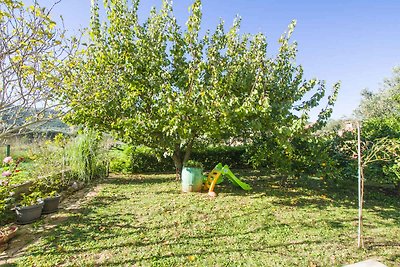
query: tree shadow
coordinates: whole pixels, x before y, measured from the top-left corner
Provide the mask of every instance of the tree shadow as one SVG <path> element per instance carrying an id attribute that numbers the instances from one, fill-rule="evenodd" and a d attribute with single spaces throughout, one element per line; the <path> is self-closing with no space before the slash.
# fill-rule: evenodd
<path id="1" fill-rule="evenodd" d="M 165 177 L 146 175 L 135 175 L 133 176 L 112 176 L 105 179 L 103 181 L 104 184 L 123 185 L 132 185 L 151 184 L 159 184 L 166 183 L 174 181 Z"/>
<path id="2" fill-rule="evenodd" d="M 105 241 L 115 238 L 121 238 L 121 231 L 127 236 L 139 236 L 153 231 L 157 232 L 163 229 L 175 229 L 174 222 L 169 222 L 157 225 L 151 225 L 144 223 L 133 223 L 135 214 L 131 213 L 128 206 L 125 210 L 114 211 L 113 215 L 97 213 L 98 210 L 105 209 L 111 204 L 123 203 L 130 199 L 128 194 L 115 195 L 100 195 L 94 197 L 85 207 L 75 210 L 76 214 L 43 235 L 42 239 L 46 242 L 46 247 L 51 248 L 45 252 L 50 255 L 60 255 L 59 248 L 67 245 L 73 248 L 61 252 L 69 256 L 79 253 L 96 253 L 103 250 L 116 249 L 127 247 L 137 248 L 162 244 L 162 239 L 150 240 L 139 239 L 133 240 L 126 239 L 116 244 L 110 244 Z M 271 197 L 271 204 L 278 206 L 297 207 L 301 208 L 311 206 L 322 210 L 330 206 L 336 207 L 357 208 L 357 185 L 346 183 L 334 183 L 319 178 L 301 177 L 295 180 L 288 180 L 282 183 L 282 177 L 255 172 L 250 175 L 244 171 L 239 173 L 238 177 L 253 187 L 252 191 L 245 191 L 235 186 L 227 180 L 216 187 L 216 191 L 226 196 L 234 195 L 255 198 Z M 385 192 L 376 191 L 368 196 L 368 191 L 373 189 L 367 186 L 366 195 L 366 210 L 375 213 L 386 219 L 390 218 L 399 223 L 400 214 L 398 201 L 391 195 L 386 195 Z M 130 177 L 113 177 L 105 179 L 101 183 L 115 185 L 146 185 L 170 183 L 174 180 L 167 176 L 139 176 Z M 194 240 L 203 240 L 217 238 L 233 237 L 233 233 L 214 232 L 211 238 L 209 233 L 202 232 L 191 236 L 182 236 L 168 243 L 175 246 L 185 245 Z M 174 257 L 188 257 L 197 254 L 193 251 L 168 255 L 149 256 L 138 260 L 148 260 L 157 261 Z M 341 229 L 347 227 L 348 223 L 355 220 L 323 219 L 327 226 L 334 229 Z M 202 255 L 252 251 L 251 249 L 220 248 L 218 252 L 207 248 Z M 250 235 L 257 232 L 266 233 L 270 230 L 271 225 L 265 225 L 248 231 L 241 231 L 240 235 Z M 369 247 L 389 246 L 387 247 L 399 246 L 398 242 L 372 242 Z M 99 246 L 81 248 L 77 245 L 88 240 L 98 240 Z M 115 266 L 133 263 L 123 260 L 107 261 L 103 264 L 109 266 Z M 296 244 L 292 242 L 264 246 L 259 248 L 264 250 Z M 153 192 L 151 194 L 160 194 L 169 193 L 179 195 L 179 189 L 166 189 Z M 303 222 L 302 227 L 311 229 L 315 227 L 315 222 Z M 252 211 L 236 215 L 236 217 L 251 216 L 259 211 Z M 43 251 L 39 249 L 29 252 L 31 256 L 43 255 Z M 320 239 L 311 241 L 302 241 L 297 244 L 307 244 L 323 242 Z M 286 227 L 287 225 L 280 223 L 274 227 Z M 233 221 L 235 216 L 230 217 Z"/>
<path id="3" fill-rule="evenodd" d="M 325 241 L 322 240 L 318 240 L 314 241 L 307 241 L 284 243 L 274 245 L 270 245 L 256 248 L 248 248 L 232 249 L 234 248 L 226 249 L 220 249 L 216 250 L 215 248 L 211 247 L 202 249 L 201 253 L 195 251 L 191 251 L 182 253 L 172 253 L 168 255 L 163 255 L 157 256 L 159 255 L 144 257 L 137 261 L 130 260 L 126 260 L 110 261 L 104 262 L 108 266 L 119 266 L 129 264 L 137 263 L 138 261 L 142 261 L 151 260 L 152 262 L 156 262 L 170 258 L 183 258 L 181 257 L 187 258 L 195 256 L 199 256 L 212 255 L 215 257 L 217 255 L 224 255 L 237 252 L 242 254 L 247 253 L 252 253 L 255 251 L 261 251 L 268 252 L 273 249 L 290 246 L 291 245 L 304 245 L 319 244 Z"/>
<path id="4" fill-rule="evenodd" d="M 291 179 L 263 170 L 234 170 L 234 172 L 240 180 L 251 185 L 253 190 L 247 191 L 235 186 L 226 177 L 224 182 L 216 186 L 215 191 L 224 195 L 249 196 L 253 198 L 272 197 L 275 199 L 273 204 L 294 207 L 304 207 L 311 206 L 320 209 L 325 209 L 329 206 L 355 208 L 358 206 L 358 187 L 356 179 L 353 181 L 335 181 L 318 177 L 301 176 L 295 179 Z M 400 222 L 400 206 L 397 194 L 391 189 L 366 185 L 364 197 L 364 209 L 378 214 L 385 219 L 393 219 L 397 222 Z M 175 182 L 180 184 L 174 180 L 174 174 L 161 174 L 153 175 L 149 174 L 141 175 L 121 176 L 115 175 L 103 181 L 108 184 L 121 185 L 152 185 Z M 180 189 L 175 189 L 161 190 L 157 193 L 180 194 Z"/>
<path id="5" fill-rule="evenodd" d="M 357 180 L 351 181 L 335 181 L 318 177 L 301 176 L 295 179 L 290 179 L 277 175 L 263 172 L 238 170 L 238 178 L 252 186 L 252 191 L 245 191 L 227 182 L 217 186 L 216 190 L 227 195 L 241 195 L 246 196 L 250 195 L 253 198 L 273 197 L 273 204 L 279 206 L 284 206 L 302 208 L 311 207 L 323 210 L 331 206 L 358 209 L 358 187 Z M 366 185 L 364 196 L 364 210 L 377 214 L 384 219 L 391 219 L 400 224 L 400 205 L 397 194 L 391 189 Z"/>

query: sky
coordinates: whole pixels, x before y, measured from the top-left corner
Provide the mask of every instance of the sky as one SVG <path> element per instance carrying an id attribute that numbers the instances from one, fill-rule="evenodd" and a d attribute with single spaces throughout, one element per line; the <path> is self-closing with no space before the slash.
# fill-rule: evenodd
<path id="1" fill-rule="evenodd" d="M 367 88 L 373 91 L 378 91 L 382 86 L 383 79 L 391 76 L 393 67 L 400 64 L 400 1 L 396 0 L 337 0 L 333 1 L 307 0 L 300 1 L 296 0 L 203 0 L 203 14 L 202 29 L 214 29 L 221 18 L 230 26 L 238 14 L 242 19 L 241 33 L 264 33 L 267 37 L 270 55 L 276 54 L 278 46 L 277 40 L 287 29 L 287 25 L 294 19 L 298 21 L 292 40 L 298 43 L 297 63 L 303 66 L 306 78 L 317 78 L 326 81 L 329 93 L 333 84 L 339 80 L 342 84 L 332 117 L 338 119 L 351 116 L 353 111 L 359 104 L 361 97 L 360 93 L 362 89 Z M 88 27 L 90 15 L 90 0 L 62 0 L 53 9 L 54 16 L 62 15 L 67 29 L 73 34 L 77 32 L 79 28 Z M 180 24 L 184 25 L 188 16 L 188 8 L 193 1 L 187 0 L 174 0 L 174 12 Z M 160 6 L 161 0 L 142 0 L 139 9 L 139 17 L 143 19 L 147 17 L 152 6 Z M 55 0 L 40 0 L 41 5 L 50 6 Z M 320 109 L 312 110 L 311 117 L 314 120 Z"/>

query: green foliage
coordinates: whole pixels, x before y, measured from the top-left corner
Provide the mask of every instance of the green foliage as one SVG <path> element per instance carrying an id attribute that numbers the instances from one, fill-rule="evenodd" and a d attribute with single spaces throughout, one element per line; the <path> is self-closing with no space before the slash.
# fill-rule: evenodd
<path id="1" fill-rule="evenodd" d="M 22 172 L 23 172 L 21 168 L 21 164 L 24 160 L 24 158 L 12 159 L 14 158 L 10 156 L 3 158 L 3 163 L 2 161 L 3 166 L 0 172 L 3 179 L 10 180 L 17 176 Z"/>
<path id="2" fill-rule="evenodd" d="M 169 172 L 174 170 L 174 166 L 171 158 L 160 157 L 156 154 L 154 150 L 148 147 L 140 146 L 132 148 L 131 159 L 131 169 L 133 173 L 143 172 L 165 172 L 165 171 Z"/>
<path id="3" fill-rule="evenodd" d="M 400 140 L 400 121 L 399 117 L 390 117 L 386 116 L 381 118 L 372 118 L 364 121 L 362 129 L 363 136 L 367 141 L 375 143 L 385 137 L 391 143 L 388 143 L 386 149 L 390 152 L 386 160 L 373 162 L 366 168 L 366 178 L 378 183 L 392 184 L 400 188 L 400 176 L 398 171 L 399 167 L 399 156 L 396 152 L 396 145 Z"/>
<path id="4" fill-rule="evenodd" d="M 74 176 L 76 176 L 80 181 L 87 182 L 95 178 L 104 177 L 106 172 L 107 164 L 106 160 L 103 160 L 104 151 L 102 151 L 99 145 L 100 144 L 101 136 L 97 131 L 86 129 L 80 134 L 66 146 L 66 157 L 67 165 L 71 170 Z"/>
<path id="5" fill-rule="evenodd" d="M 4 225 L 12 216 L 10 210 L 15 201 L 15 200 L 12 195 L 13 195 L 12 189 L 10 185 L 8 184 L 1 183 L 0 186 L 0 225 Z"/>
<path id="6" fill-rule="evenodd" d="M 24 206 L 29 206 L 38 204 L 42 197 L 42 193 L 38 191 L 35 191 L 29 194 L 23 194 L 21 195 L 22 199 L 19 201 L 19 205 Z"/>
<path id="7" fill-rule="evenodd" d="M 192 152 L 191 157 L 196 160 L 202 162 L 204 165 L 206 170 L 210 170 L 214 168 L 216 164 L 221 163 L 229 165 L 230 168 L 237 169 L 251 168 L 246 150 L 246 146 L 228 146 L 223 145 L 219 146 L 215 146 L 196 149 Z"/>
<path id="8" fill-rule="evenodd" d="M 113 148 L 109 151 L 110 161 L 110 171 L 120 173 L 131 173 L 132 171 L 132 162 L 131 158 L 133 147 L 131 146 L 126 145 L 122 145 L 115 148 Z"/>
<path id="9" fill-rule="evenodd" d="M 10 177 L 0 177 L 0 225 L 8 222 L 12 217 L 10 213 L 11 205 L 16 201 L 13 197 L 13 186 L 29 181 L 34 183 L 29 189 L 32 193 L 23 197 L 22 204 L 27 203 L 36 197 L 46 197 L 55 195 L 70 185 L 71 180 L 76 179 L 87 182 L 94 178 L 103 177 L 107 171 L 108 163 L 108 157 L 101 147 L 101 136 L 94 131 L 86 130 L 83 134 L 71 139 L 61 135 L 56 136 L 55 141 L 47 140 L 26 140 L 26 144 L 20 143 L 18 146 L 14 143 L 11 149 L 19 155 L 23 155 L 24 159 L 10 161 L 5 167 L 10 168 L 14 171 Z M 22 171 L 27 166 L 28 171 Z M 20 171 L 15 173 L 15 169 Z"/>
<path id="10" fill-rule="evenodd" d="M 173 158 L 177 170 L 189 159 L 191 149 L 201 143 L 217 143 L 230 137 L 261 139 L 275 139 L 281 148 L 290 144 L 290 138 L 303 128 L 309 117 L 310 109 L 317 107 L 326 90 L 324 82 L 314 79 L 305 81 L 302 67 L 295 64 L 297 47 L 290 39 L 295 26 L 295 20 L 289 25 L 288 30 L 279 40 L 280 47 L 275 56 L 268 56 L 266 37 L 262 34 L 240 34 L 240 18 L 236 19 L 227 31 L 222 20 L 215 30 L 200 34 L 202 16 L 200 0 L 195 0 L 190 8 L 190 14 L 184 30 L 177 24 L 170 1 L 165 0 L 160 10 L 153 9 L 144 23 L 138 23 L 138 0 L 129 5 L 126 1 L 104 1 L 106 14 L 102 24 L 98 1 L 93 1 L 90 34 L 90 43 L 80 56 L 69 61 L 67 66 L 74 66 L 72 72 L 65 76 L 66 85 L 60 89 L 60 96 L 64 102 L 70 103 L 71 111 L 65 119 L 74 124 L 83 124 L 105 131 L 110 131 L 127 143 L 151 147 L 159 156 L 165 153 Z M 321 111 L 316 128 L 323 124 L 329 116 L 340 85 L 335 85 L 326 107 Z M 258 153 L 262 155 L 269 148 L 261 147 Z"/>
<path id="11" fill-rule="evenodd" d="M 157 154 L 150 148 L 142 146 L 138 147 L 134 147 L 127 145 L 123 145 L 112 149 L 110 152 L 111 155 L 110 170 L 115 172 L 126 173 L 157 172 L 171 172 L 175 170 L 174 163 L 170 157 L 157 157 Z M 232 168 L 236 169 L 245 168 L 250 168 L 246 155 L 246 147 L 242 146 L 235 147 L 227 146 L 219 146 L 217 147 L 208 147 L 201 149 L 195 149 L 192 153 L 192 159 L 203 163 L 205 170 L 210 170 L 214 168 L 217 163 L 222 162 L 223 164 L 227 164 Z"/>
<path id="12" fill-rule="evenodd" d="M 383 86 L 378 93 L 364 92 L 362 101 L 359 107 L 355 112 L 364 119 L 362 133 L 366 141 L 373 143 L 385 137 L 390 143 L 385 150 L 394 150 L 398 144 L 400 139 L 400 107 L 399 103 L 400 77 L 400 67 L 394 68 L 392 77 L 384 80 Z M 387 183 L 395 185 L 400 193 L 400 180 L 399 163 L 400 161 L 398 153 L 392 151 L 391 156 L 384 161 L 371 162 L 366 169 L 366 177 L 377 183 Z"/>
<path id="13" fill-rule="evenodd" d="M 250 161 L 256 166 L 260 166 L 268 168 L 278 174 L 288 177 L 314 176 L 319 177 L 333 179 L 341 179 L 348 174 L 352 176 L 353 164 L 349 161 L 349 157 L 339 149 L 341 141 L 336 132 L 323 132 L 313 133 L 308 132 L 296 136 L 290 139 L 290 145 L 282 147 L 278 141 L 273 139 L 261 140 L 250 147 L 250 150 L 259 149 L 259 147 L 270 148 L 262 154 L 252 152 L 253 155 L 263 156 L 259 158 L 250 157 Z"/>
<path id="14" fill-rule="evenodd" d="M 365 179 L 367 183 L 399 185 L 400 177 L 397 172 L 400 146 L 399 142 L 400 138 L 400 122 L 397 117 L 388 116 L 380 118 L 372 118 L 362 121 L 361 133 L 362 165 L 364 169 Z M 326 155 L 328 156 L 334 167 L 327 175 L 333 178 L 342 180 L 353 179 L 357 176 L 357 138 L 355 130 L 349 131 L 344 130 L 345 127 L 343 123 L 337 125 L 337 127 L 321 132 L 322 136 L 326 140 L 320 139 L 326 146 L 326 153 L 319 152 L 321 156 Z"/>
<path id="15" fill-rule="evenodd" d="M 42 177 L 39 178 L 33 181 L 33 185 L 30 187 L 31 192 L 39 192 L 43 197 L 44 198 L 49 196 L 53 196 L 58 192 L 60 192 L 62 188 L 66 186 L 68 184 L 68 180 L 64 175 L 58 174 L 56 175 L 49 175 Z"/>
<path id="16" fill-rule="evenodd" d="M 184 167 L 193 168 L 198 168 L 203 169 L 204 167 L 202 163 L 198 161 L 192 160 L 188 160 L 185 164 L 184 162 Z"/>
<path id="17" fill-rule="evenodd" d="M 400 118 L 393 116 L 387 116 L 380 118 L 374 118 L 368 119 L 363 121 L 362 127 L 363 137 L 367 140 L 372 140 L 384 137 L 394 139 L 400 139 Z"/>
<path id="18" fill-rule="evenodd" d="M 37 145 L 30 145 L 28 156 L 31 161 L 31 171 L 30 180 L 34 181 L 41 177 L 48 176 L 52 176 L 56 175 L 62 171 L 66 168 L 63 164 L 63 149 L 55 143 L 50 140 L 42 141 Z"/>
<path id="19" fill-rule="evenodd" d="M 362 93 L 362 99 L 359 107 L 355 110 L 355 114 L 363 120 L 376 119 L 388 118 L 400 115 L 399 96 L 400 86 L 400 67 L 393 68 L 393 73 L 392 77 L 384 80 L 382 88 L 377 92 L 375 93 L 365 89 Z"/>
<path id="20" fill-rule="evenodd" d="M 127 145 L 123 145 L 116 148 L 114 148 L 110 151 L 111 157 L 110 167 L 110 171 L 125 173 L 155 172 L 169 172 L 174 171 L 174 165 L 171 158 L 158 157 L 154 150 L 148 147 L 141 146 L 137 147 Z"/>

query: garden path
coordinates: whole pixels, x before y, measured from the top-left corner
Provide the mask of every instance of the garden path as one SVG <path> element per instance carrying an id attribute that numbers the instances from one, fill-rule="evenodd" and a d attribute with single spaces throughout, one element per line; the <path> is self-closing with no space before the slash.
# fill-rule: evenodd
<path id="1" fill-rule="evenodd" d="M 4 264 L 11 264 L 23 255 L 29 245 L 38 241 L 44 232 L 48 231 L 66 220 L 74 214 L 79 212 L 81 207 L 95 197 L 102 188 L 102 184 L 82 188 L 69 195 L 62 197 L 62 202 L 60 203 L 59 212 L 47 215 L 43 215 L 44 218 L 36 223 L 24 225 L 19 225 L 18 233 L 16 237 L 10 241 L 4 251 L 0 252 L 0 267 Z"/>

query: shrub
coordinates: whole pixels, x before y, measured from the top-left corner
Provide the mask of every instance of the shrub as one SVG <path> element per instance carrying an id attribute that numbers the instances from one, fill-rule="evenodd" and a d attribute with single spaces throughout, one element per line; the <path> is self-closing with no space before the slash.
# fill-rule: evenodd
<path id="1" fill-rule="evenodd" d="M 184 165 L 184 167 L 191 168 L 198 168 L 203 169 L 204 167 L 202 163 L 194 160 L 188 160 Z"/>
<path id="2" fill-rule="evenodd" d="M 237 146 L 233 147 L 229 146 L 218 146 L 214 147 L 208 147 L 203 149 L 199 149 L 192 152 L 191 158 L 197 161 L 202 162 L 206 170 L 210 170 L 214 168 L 219 162 L 226 164 L 231 168 L 237 169 L 241 169 L 250 168 L 251 166 L 247 158 L 246 150 L 246 146 Z"/>
<path id="3" fill-rule="evenodd" d="M 369 141 L 373 141 L 384 137 L 396 140 L 400 140 L 400 119 L 393 117 L 388 117 L 384 118 L 377 118 L 369 119 L 363 122 L 362 129 L 362 137 Z M 379 161 L 369 164 L 365 171 L 366 175 L 366 179 L 369 179 L 377 183 L 388 184 L 392 184 L 400 188 L 399 164 L 398 157 L 394 156 L 391 160 L 384 162 Z"/>
<path id="4" fill-rule="evenodd" d="M 114 147 L 109 151 L 110 163 L 110 171 L 114 172 L 123 173 L 131 173 L 132 171 L 132 165 L 131 158 L 133 146 L 123 145 L 121 146 Z"/>
<path id="5" fill-rule="evenodd" d="M 14 213 L 12 212 L 11 211 L 11 207 L 15 202 L 14 198 L 12 197 L 12 193 L 10 185 L 1 184 L 0 187 L 0 226 L 3 225 L 9 221 L 13 217 Z"/>
<path id="6" fill-rule="evenodd" d="M 175 169 L 172 159 L 169 157 L 158 157 L 154 150 L 150 148 L 142 146 L 132 148 L 131 157 L 131 170 L 133 173 L 146 172 L 165 172 L 174 171 Z"/>
<path id="7" fill-rule="evenodd" d="M 67 166 L 69 166 L 72 172 L 80 181 L 87 182 L 95 178 L 104 176 L 107 170 L 108 163 L 104 151 L 100 148 L 101 134 L 90 129 L 86 129 L 66 146 L 66 160 Z"/>
<path id="8" fill-rule="evenodd" d="M 170 157 L 158 157 L 154 150 L 145 146 L 133 147 L 125 144 L 115 147 L 110 151 L 111 157 L 110 170 L 114 172 L 130 173 L 153 172 L 171 172 L 175 171 L 175 167 L 173 161 Z M 220 162 L 228 165 L 232 168 L 249 168 L 250 166 L 246 157 L 246 148 L 243 146 L 236 147 L 222 146 L 217 147 L 210 147 L 193 151 L 191 157 L 192 160 L 203 163 L 205 170 L 210 170 L 213 168 Z"/>

